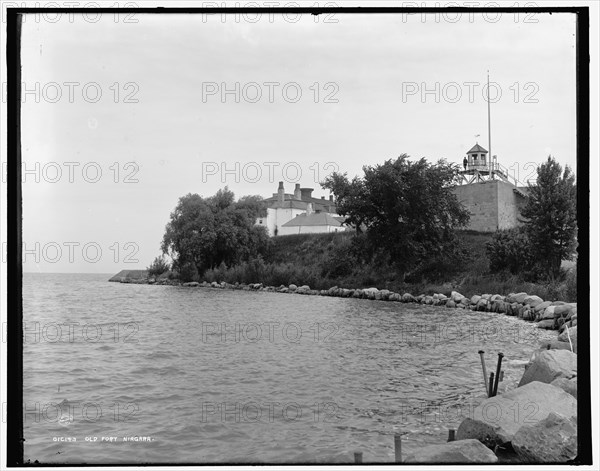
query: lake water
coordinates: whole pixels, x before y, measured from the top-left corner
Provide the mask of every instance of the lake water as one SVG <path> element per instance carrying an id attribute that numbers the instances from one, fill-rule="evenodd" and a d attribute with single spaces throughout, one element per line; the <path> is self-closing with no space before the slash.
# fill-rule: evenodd
<path id="1" fill-rule="evenodd" d="M 505 315 L 381 301 L 211 289 L 108 283 L 110 275 L 24 274 L 24 347 L 25 459 L 47 463 L 166 463 L 353 462 L 353 451 L 361 451 L 365 462 L 393 462 L 395 432 L 403 432 L 403 453 L 424 445 L 446 442 L 449 428 L 456 428 L 484 395 L 479 349 L 486 350 L 488 373 L 495 370 L 498 351 L 505 354 L 502 390 L 514 388 L 522 375 L 523 365 L 541 340 L 554 339 L 557 334 Z M 145 437 L 125 442 L 123 437 Z"/>

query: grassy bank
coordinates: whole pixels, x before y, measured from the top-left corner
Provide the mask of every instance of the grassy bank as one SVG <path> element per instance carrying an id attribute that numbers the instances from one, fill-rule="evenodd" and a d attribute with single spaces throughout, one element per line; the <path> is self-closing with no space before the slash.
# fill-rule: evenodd
<path id="1" fill-rule="evenodd" d="M 362 288 L 375 287 L 401 293 L 425 294 L 442 293 L 449 295 L 453 289 L 469 297 L 475 294 L 507 294 L 511 292 L 524 292 L 537 295 L 544 299 L 563 300 L 569 302 L 576 302 L 576 270 L 571 270 L 563 281 L 536 283 L 527 282 L 515 275 L 490 273 L 485 245 L 491 238 L 491 234 L 464 231 L 458 236 L 464 255 L 459 265 L 425 267 L 408 281 L 403 279 L 391 269 L 370 263 L 359 263 L 351 253 L 353 233 L 303 234 L 299 235 L 279 236 L 272 239 L 268 252 L 263 258 L 232 267 L 221 266 L 208 271 L 202 276 L 202 280 L 232 283 L 261 283 L 272 286 L 307 285 L 314 289 L 327 289 L 333 286 L 345 288 Z"/>

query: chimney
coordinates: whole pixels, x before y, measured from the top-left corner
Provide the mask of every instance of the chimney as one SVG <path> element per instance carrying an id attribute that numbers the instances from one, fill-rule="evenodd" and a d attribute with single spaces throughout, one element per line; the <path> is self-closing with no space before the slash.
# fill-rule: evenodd
<path id="1" fill-rule="evenodd" d="M 295 187 L 294 194 L 294 198 L 299 200 L 302 199 L 302 195 L 300 187 L 300 184 L 296 184 Z"/>
<path id="2" fill-rule="evenodd" d="M 311 197 L 312 199 L 312 194 L 313 188 L 302 188 L 300 189 L 301 193 L 301 199 L 306 201 L 310 200 Z"/>
<path id="3" fill-rule="evenodd" d="M 280 181 L 279 184 L 277 196 L 278 196 L 278 205 L 281 207 L 283 207 L 285 196 L 284 190 L 283 181 Z"/>
<path id="4" fill-rule="evenodd" d="M 325 200 L 325 197 L 323 196 L 321 196 L 321 200 Z"/>
<path id="5" fill-rule="evenodd" d="M 307 216 L 313 213 L 313 208 L 312 203 L 308 203 L 307 205 L 306 212 Z"/>

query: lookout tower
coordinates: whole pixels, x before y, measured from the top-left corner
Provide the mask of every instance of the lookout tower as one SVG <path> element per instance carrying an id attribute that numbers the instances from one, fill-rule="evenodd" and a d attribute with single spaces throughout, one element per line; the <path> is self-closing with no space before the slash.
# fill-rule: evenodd
<path id="1" fill-rule="evenodd" d="M 460 171 L 462 178 L 461 184 L 468 184 L 498 179 L 508 182 L 508 175 L 505 168 L 504 170 L 497 162 L 497 156 L 488 156 L 488 151 L 477 143 L 467 152 L 467 156 L 463 160 L 463 170 Z"/>

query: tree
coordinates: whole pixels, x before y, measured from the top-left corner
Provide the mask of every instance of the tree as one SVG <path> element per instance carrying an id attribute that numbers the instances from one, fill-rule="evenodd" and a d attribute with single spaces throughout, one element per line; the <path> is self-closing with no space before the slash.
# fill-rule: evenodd
<path id="1" fill-rule="evenodd" d="M 347 176 L 335 173 L 328 177 L 321 185 L 334 193 L 336 197 L 338 212 L 358 228 L 364 225 L 369 243 L 379 256 L 393 264 L 404 274 L 427 260 L 445 256 L 456 249 L 455 229 L 468 223 L 469 214 L 451 190 L 458 175 L 458 167 L 441 159 L 437 164 L 430 164 L 424 159 L 410 161 L 406 153 L 394 160 L 388 160 L 380 165 L 363 167 L 364 177 L 349 181 Z"/>
<path id="2" fill-rule="evenodd" d="M 222 263 L 231 266 L 264 253 L 268 242 L 268 235 L 265 228 L 254 224 L 257 218 L 266 216 L 266 210 L 259 196 L 246 196 L 235 202 L 233 193 L 226 187 L 211 197 L 203 198 L 196 194 L 191 194 L 181 197 L 167 224 L 161 247 L 164 254 L 169 254 L 174 261 L 173 267 L 186 273 L 186 278 L 202 274 L 206 269 L 218 266 Z"/>
<path id="3" fill-rule="evenodd" d="M 572 260 L 576 252 L 577 222 L 577 214 L 576 205 L 577 199 L 575 177 L 570 168 L 566 166 L 563 173 L 562 168 L 553 157 L 549 156 L 546 162 L 538 167 L 537 174 L 537 181 L 535 185 L 529 185 L 529 197 L 525 206 L 521 211 L 521 220 L 524 224 L 530 241 L 532 251 L 538 263 L 549 276 L 556 277 L 560 275 L 560 268 L 562 260 Z"/>

